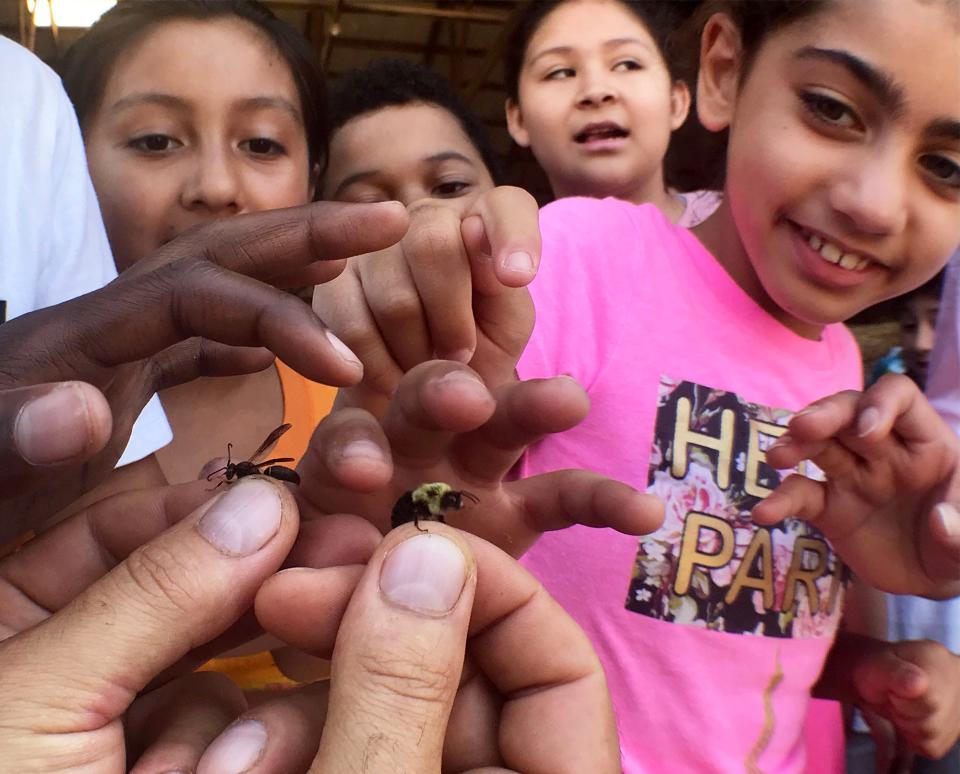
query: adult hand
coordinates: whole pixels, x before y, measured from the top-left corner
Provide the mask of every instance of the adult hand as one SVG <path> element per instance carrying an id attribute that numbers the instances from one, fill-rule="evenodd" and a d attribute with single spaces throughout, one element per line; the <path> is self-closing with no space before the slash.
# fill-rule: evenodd
<path id="1" fill-rule="evenodd" d="M 320 772 L 473 771 L 572 772 L 620 772 L 616 730 L 601 665 L 582 631 L 536 581 L 512 559 L 483 540 L 433 522 L 420 531 L 408 524 L 390 533 L 366 566 L 285 569 L 264 584 L 256 599 L 257 614 L 270 632 L 304 649 L 333 658 L 331 681 L 250 709 L 211 745 L 196 768 L 197 774 Z"/>
<path id="2" fill-rule="evenodd" d="M 246 373 L 262 369 L 271 363 L 271 351 L 309 378 L 336 385 L 354 384 L 362 377 L 362 366 L 300 300 L 271 286 L 299 268 L 385 247 L 401 239 L 407 224 L 406 212 L 398 204 L 350 205 L 328 203 L 230 218 L 185 233 L 136 265 L 106 287 L 76 299 L 13 319 L 0 326 L 0 389 L 67 381 L 84 381 L 102 391 L 114 416 L 109 439 L 100 451 L 85 458 L 90 446 L 51 473 L 44 459 L 28 460 L 36 464 L 21 467 L 17 488 L 22 497 L 0 501 L 0 538 L 20 533 L 56 511 L 99 482 L 114 465 L 126 443 L 132 423 L 150 396 L 160 389 L 201 376 Z M 34 427 L 33 436 L 49 436 L 48 425 Z M 87 412 L 100 410 L 87 404 Z"/>
<path id="3" fill-rule="evenodd" d="M 864 393 L 844 392 L 816 402 L 791 418 L 788 430 L 767 452 L 768 461 L 776 468 L 787 469 L 808 458 L 824 471 L 827 480 L 820 482 L 795 474 L 786 478 L 779 487 L 752 511 L 756 522 L 770 525 L 792 515 L 811 522 L 827 536 L 837 552 L 858 576 L 874 587 L 894 593 L 942 598 L 960 595 L 960 477 L 958 465 L 960 441 L 930 405 L 913 381 L 904 376 L 885 376 Z"/>
<path id="4" fill-rule="evenodd" d="M 39 567 L 35 552 L 50 546 L 47 541 L 4 560 L 2 609 L 8 631 L 18 631 L 0 644 L 0 758 L 9 771 L 123 771 L 125 766 L 124 731 L 121 720 L 139 692 L 159 674 L 197 646 L 218 636 L 250 606 L 261 583 L 279 568 L 294 541 L 299 523 L 296 506 L 287 487 L 268 478 L 243 479 L 202 505 L 162 534 L 136 549 L 107 574 L 76 593 L 76 588 L 100 572 L 89 551 L 80 551 L 75 565 Z M 180 512 L 197 493 L 188 486 L 163 489 L 163 515 Z M 157 513 L 124 513 L 135 543 L 139 520 L 156 524 Z M 76 530 L 78 540 L 85 529 L 86 511 L 57 526 L 57 530 Z M 139 492 L 113 498 L 127 502 Z"/>
<path id="5" fill-rule="evenodd" d="M 588 398 L 574 381 L 565 377 L 505 384 L 492 393 L 469 367 L 447 361 L 432 361 L 416 367 L 404 377 L 382 421 L 357 408 L 336 411 L 319 425 L 299 466 L 302 482 L 298 495 L 305 521 L 316 514 L 350 512 L 367 518 L 383 532 L 389 531 L 391 510 L 400 496 L 424 483 L 441 481 L 475 496 L 480 503 L 445 514 L 450 523 L 485 538 L 517 558 L 524 553 L 543 531 L 565 528 L 573 523 L 613 528 L 629 534 L 645 534 L 657 528 L 663 519 L 663 504 L 658 498 L 594 473 L 581 470 L 567 470 L 511 481 L 509 474 L 525 448 L 547 434 L 564 431 L 580 422 L 588 410 Z"/>
<path id="6" fill-rule="evenodd" d="M 537 202 L 522 189 L 504 186 L 490 190 L 470 202 L 466 209 L 457 205 L 465 200 L 421 200 L 408 207 L 411 225 L 402 242 L 380 253 L 352 258 L 341 277 L 314 290 L 314 308 L 327 325 L 354 350 L 365 366 L 363 384 L 342 392 L 339 403 L 373 410 L 394 392 L 403 374 L 419 363 L 439 357 L 470 364 L 493 387 L 512 377 L 513 369 L 531 333 L 534 319 L 532 301 L 524 287 L 535 277 L 540 251 Z"/>

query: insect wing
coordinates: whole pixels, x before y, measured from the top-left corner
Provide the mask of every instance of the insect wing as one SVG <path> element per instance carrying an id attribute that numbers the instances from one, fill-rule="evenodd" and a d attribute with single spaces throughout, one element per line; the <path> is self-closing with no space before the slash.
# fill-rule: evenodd
<path id="1" fill-rule="evenodd" d="M 291 462 L 296 460 L 293 458 L 273 458 L 265 461 L 254 463 L 256 467 L 261 467 L 270 466 L 278 463 Z"/>
<path id="2" fill-rule="evenodd" d="M 258 448 L 248 459 L 252 461 L 261 455 L 265 453 L 276 444 L 280 437 L 288 431 L 293 425 L 286 423 L 279 426 L 270 433 Z"/>

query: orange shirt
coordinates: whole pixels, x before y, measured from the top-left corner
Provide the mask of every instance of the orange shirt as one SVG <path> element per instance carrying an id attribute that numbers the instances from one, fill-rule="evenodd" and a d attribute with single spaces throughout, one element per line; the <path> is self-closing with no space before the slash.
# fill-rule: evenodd
<path id="1" fill-rule="evenodd" d="M 291 457 L 298 462 L 306 451 L 310 438 L 319 422 L 331 411 L 337 392 L 336 388 L 310 381 L 278 360 L 274 362 L 279 376 L 283 400 L 283 422 L 292 424 L 291 428 L 283 435 L 270 453 L 272 457 Z M 244 690 L 259 690 L 289 687 L 299 684 L 284 675 L 278 668 L 270 652 L 248 655 L 214 659 L 201 666 L 198 671 L 216 671 L 227 675 Z"/>

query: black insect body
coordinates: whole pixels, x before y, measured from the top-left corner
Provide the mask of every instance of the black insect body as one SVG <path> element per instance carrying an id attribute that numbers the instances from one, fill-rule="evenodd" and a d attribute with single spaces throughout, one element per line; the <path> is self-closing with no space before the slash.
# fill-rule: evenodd
<path id="1" fill-rule="evenodd" d="M 300 484 L 300 476 L 293 470 L 277 463 L 294 461 L 294 458 L 275 458 L 257 462 L 255 459 L 268 451 L 291 427 L 290 423 L 281 425 L 272 431 L 248 460 L 237 462 L 231 462 L 232 444 L 228 444 L 228 458 L 226 466 L 211 473 L 206 477 L 208 481 L 218 474 L 223 474 L 223 478 L 217 486 L 225 482 L 230 483 L 234 480 L 256 474 L 265 475 L 280 480 L 296 484 Z"/>
<path id="2" fill-rule="evenodd" d="M 470 492 L 455 490 L 447 484 L 440 482 L 424 484 L 402 495 L 392 509 L 391 528 L 413 521 L 418 530 L 426 531 L 419 527 L 420 520 L 445 522 L 444 513 L 449 510 L 461 510 L 464 506 L 464 498 L 476 503 L 480 500 Z"/>

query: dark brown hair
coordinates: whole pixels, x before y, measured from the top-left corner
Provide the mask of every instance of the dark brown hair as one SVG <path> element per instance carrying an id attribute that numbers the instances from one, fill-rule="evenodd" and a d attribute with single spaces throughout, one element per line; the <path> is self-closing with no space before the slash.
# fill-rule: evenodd
<path id="1" fill-rule="evenodd" d="M 117 58 L 159 24 L 178 19 L 201 20 L 236 18 L 251 24 L 270 42 L 289 68 L 298 92 L 310 159 L 310 168 L 325 163 L 329 136 L 325 109 L 326 91 L 323 75 L 309 44 L 297 31 L 278 18 L 265 6 L 255 0 L 124 0 L 105 13 L 66 53 L 59 63 L 58 69 L 82 127 L 101 101 L 106 84 Z"/>

